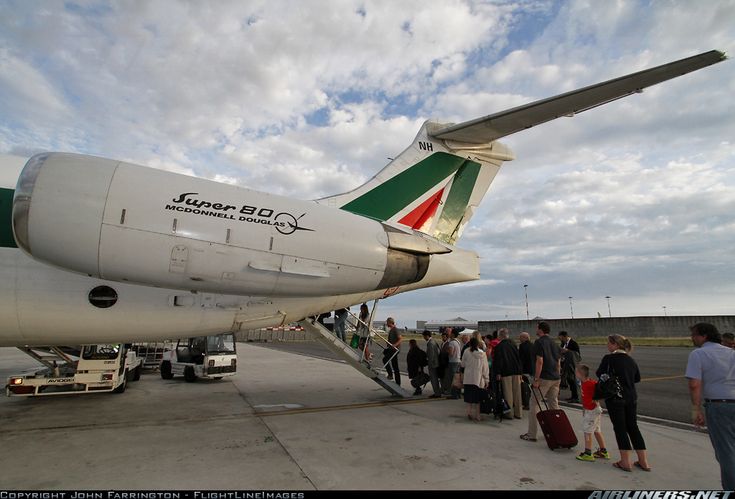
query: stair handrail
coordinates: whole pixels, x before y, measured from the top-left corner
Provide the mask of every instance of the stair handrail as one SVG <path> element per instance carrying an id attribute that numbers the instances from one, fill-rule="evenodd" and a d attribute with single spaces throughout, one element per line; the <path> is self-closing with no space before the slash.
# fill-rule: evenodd
<path id="1" fill-rule="evenodd" d="M 381 330 L 372 327 L 367 323 L 362 320 L 356 315 L 350 311 L 348 311 L 348 322 L 354 329 L 357 335 L 358 326 L 363 325 L 368 331 L 368 335 L 362 349 L 358 349 L 360 352 L 360 361 L 364 361 L 365 351 L 368 346 L 368 342 L 371 338 L 374 335 L 384 343 L 383 351 L 388 348 L 393 348 L 393 353 L 383 365 L 384 369 L 398 353 L 399 349 L 393 345 Z M 350 323 L 350 318 L 354 319 L 354 323 Z M 380 346 L 381 346 L 379 342 L 375 341 Z"/>

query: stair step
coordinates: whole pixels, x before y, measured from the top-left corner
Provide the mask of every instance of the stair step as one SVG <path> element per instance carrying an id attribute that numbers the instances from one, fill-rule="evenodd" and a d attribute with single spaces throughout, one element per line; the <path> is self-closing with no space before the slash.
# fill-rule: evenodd
<path id="1" fill-rule="evenodd" d="M 348 345 L 340 340 L 330 331 L 317 322 L 313 324 L 308 320 L 304 320 L 299 323 L 306 331 L 311 333 L 314 338 L 342 357 L 349 364 L 364 375 L 370 378 L 393 395 L 408 399 L 414 395 L 407 391 L 389 379 L 375 368 L 368 367 L 365 363 L 360 360 L 360 355 Z"/>

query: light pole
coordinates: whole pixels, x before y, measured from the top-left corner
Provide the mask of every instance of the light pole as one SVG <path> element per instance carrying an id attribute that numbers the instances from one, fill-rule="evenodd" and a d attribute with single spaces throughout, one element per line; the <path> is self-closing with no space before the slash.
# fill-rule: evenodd
<path id="1" fill-rule="evenodd" d="M 662 306 L 662 307 L 664 311 L 664 316 L 667 317 L 667 309 L 666 311 L 667 307 L 666 306 Z"/>
<path id="2" fill-rule="evenodd" d="M 527 320 L 530 320 L 528 304 L 528 299 L 527 290 L 528 286 L 529 285 L 525 284 L 522 286 L 524 287 L 525 299 L 526 310 Z"/>
<path id="3" fill-rule="evenodd" d="M 609 315 L 610 319 L 612 316 L 611 316 L 610 299 L 611 298 L 610 296 L 606 296 L 608 307 Z"/>
<path id="4" fill-rule="evenodd" d="M 571 315 L 571 319 L 574 319 L 573 310 L 573 303 L 572 301 L 573 297 L 571 296 L 569 296 L 570 308 Z"/>

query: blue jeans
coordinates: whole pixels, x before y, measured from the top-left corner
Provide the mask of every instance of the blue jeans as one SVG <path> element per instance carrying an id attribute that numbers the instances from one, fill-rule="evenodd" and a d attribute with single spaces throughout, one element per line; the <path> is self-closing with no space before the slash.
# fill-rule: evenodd
<path id="1" fill-rule="evenodd" d="M 344 342 L 346 341 L 345 333 L 345 329 L 347 317 L 346 315 L 342 317 L 335 317 L 334 326 L 334 331 L 337 337 Z"/>
<path id="2" fill-rule="evenodd" d="M 723 490 L 735 490 L 735 423 L 735 403 L 711 403 L 705 402 L 705 416 L 711 442 L 721 469 L 721 479 Z"/>
<path id="3" fill-rule="evenodd" d="M 450 362 L 445 370 L 443 388 L 445 395 L 450 395 L 453 397 L 459 398 L 460 394 L 460 390 L 457 389 L 452 386 L 452 382 L 455 374 L 459 371 L 460 363 Z"/>

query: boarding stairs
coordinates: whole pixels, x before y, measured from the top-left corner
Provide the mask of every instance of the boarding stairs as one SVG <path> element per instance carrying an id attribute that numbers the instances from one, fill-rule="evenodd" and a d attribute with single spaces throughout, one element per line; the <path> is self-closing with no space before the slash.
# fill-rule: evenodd
<path id="1" fill-rule="evenodd" d="M 50 369 L 63 364 L 73 365 L 76 361 L 76 360 L 59 346 L 51 346 L 49 347 L 17 347 L 22 351 Z"/>
<path id="2" fill-rule="evenodd" d="M 346 331 L 346 338 L 350 338 L 358 327 L 365 327 L 369 331 L 372 349 L 374 350 L 372 363 L 365 360 L 365 349 L 355 349 L 340 339 L 332 332 L 319 322 L 308 318 L 303 320 L 299 323 L 313 338 L 321 343 L 362 374 L 371 379 L 394 396 L 405 398 L 409 398 L 413 396 L 411 392 L 407 391 L 388 378 L 385 373 L 385 367 L 399 351 L 389 343 L 383 332 L 373 328 L 353 314 L 349 313 L 348 322 L 349 326 Z M 389 347 L 393 350 L 393 354 L 386 363 L 382 364 L 384 349 Z"/>
<path id="3" fill-rule="evenodd" d="M 54 346 L 45 346 L 31 347 L 26 346 L 17 348 L 48 368 L 50 374 L 57 376 L 61 374 L 75 369 L 77 361 L 74 357 L 79 357 L 81 351 L 76 347 Z"/>

